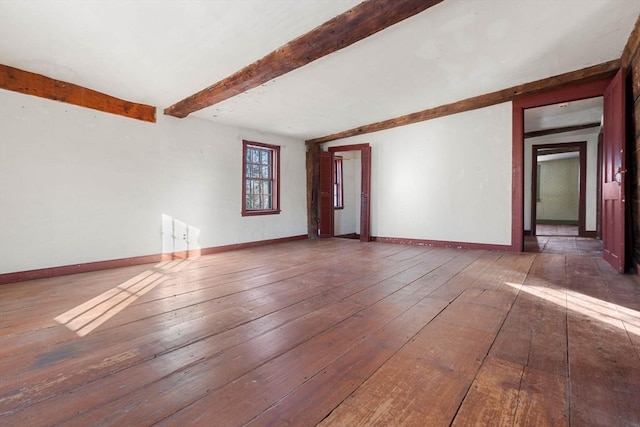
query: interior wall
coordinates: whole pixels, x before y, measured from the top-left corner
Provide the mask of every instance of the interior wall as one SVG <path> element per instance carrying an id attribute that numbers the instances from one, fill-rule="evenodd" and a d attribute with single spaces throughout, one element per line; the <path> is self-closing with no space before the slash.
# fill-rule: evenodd
<path id="1" fill-rule="evenodd" d="M 556 143 L 563 143 L 585 141 L 587 142 L 587 159 L 585 207 L 585 231 L 596 231 L 597 189 L 597 149 L 599 128 L 592 128 L 589 132 L 577 131 L 545 136 L 534 138 L 527 138 L 524 142 L 524 226 L 525 230 L 531 230 L 531 210 L 532 146 L 536 145 Z"/>
<path id="2" fill-rule="evenodd" d="M 631 202 L 631 223 L 628 228 L 630 236 L 629 251 L 632 262 L 636 269 L 636 273 L 640 275 L 640 49 L 638 49 L 640 37 L 637 34 L 638 29 L 636 28 L 636 38 L 629 41 L 635 40 L 635 43 L 631 43 L 626 47 L 633 53 L 629 58 L 627 80 L 626 78 L 627 96 L 627 103 L 628 107 L 626 119 L 628 124 L 628 155 L 629 163 L 628 168 L 630 176 L 628 180 L 630 187 L 628 192 Z M 637 21 L 636 27 L 640 24 L 640 16 Z"/>
<path id="3" fill-rule="evenodd" d="M 560 221 L 564 222 L 571 221 L 578 225 L 579 215 L 579 177 L 580 163 L 579 158 L 572 158 L 544 161 L 538 161 L 539 170 L 538 173 L 538 191 L 539 197 L 537 202 L 536 213 L 537 221 Z"/>
<path id="4" fill-rule="evenodd" d="M 360 234 L 360 200 L 361 178 L 361 160 L 360 151 L 352 151 L 348 152 L 338 152 L 337 155 L 343 158 L 343 192 L 344 208 L 335 210 L 334 227 L 334 235 L 341 235 L 355 233 Z"/>
<path id="5" fill-rule="evenodd" d="M 190 249 L 202 248 L 306 234 L 305 147 L 303 141 L 220 125 L 196 118 L 177 119 L 159 114 L 156 125 L 53 101 L 0 90 L 0 273 L 4 273 L 162 253 L 163 249 L 162 229 L 174 219 L 184 229 L 190 230 Z M 281 215 L 241 217 L 242 142 L 243 138 L 281 146 Z"/>
<path id="6" fill-rule="evenodd" d="M 331 146 L 364 143 L 370 143 L 372 150 L 371 230 L 373 236 L 384 237 L 505 245 L 511 245 L 512 119 L 511 102 L 364 135 L 335 141 L 324 145 Z"/>

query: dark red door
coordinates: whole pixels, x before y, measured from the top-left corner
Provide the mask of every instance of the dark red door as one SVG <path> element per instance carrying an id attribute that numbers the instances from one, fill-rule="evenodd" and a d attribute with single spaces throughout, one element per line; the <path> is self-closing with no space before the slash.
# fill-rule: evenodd
<path id="1" fill-rule="evenodd" d="M 333 192 L 333 172 L 334 154 L 331 152 L 326 152 L 322 151 L 320 154 L 320 162 L 319 169 L 320 175 L 319 186 L 318 215 L 319 219 L 318 228 L 318 236 L 322 238 L 333 237 L 334 233 L 334 215 Z"/>
<path id="2" fill-rule="evenodd" d="M 624 272 L 625 266 L 625 181 L 626 171 L 625 158 L 624 77 L 624 70 L 620 70 L 613 79 L 604 93 L 604 126 L 602 172 L 602 234 L 604 259 L 620 272 Z"/>
<path id="3" fill-rule="evenodd" d="M 360 242 L 370 242 L 370 199 L 371 165 L 371 147 L 368 146 L 361 149 L 361 201 L 360 208 L 361 206 L 360 231 Z"/>

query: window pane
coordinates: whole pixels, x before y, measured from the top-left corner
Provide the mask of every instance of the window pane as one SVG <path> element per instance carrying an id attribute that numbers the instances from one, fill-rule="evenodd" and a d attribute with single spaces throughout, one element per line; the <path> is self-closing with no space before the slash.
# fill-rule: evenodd
<path id="1" fill-rule="evenodd" d="M 277 156 L 279 152 L 279 147 L 272 148 L 263 146 L 257 142 L 256 145 L 249 145 L 246 140 L 244 146 L 245 147 L 244 160 L 245 164 L 244 177 L 244 188 L 245 198 L 243 201 L 243 215 L 247 214 L 247 211 L 275 211 L 266 213 L 277 213 L 278 207 L 276 196 L 278 183 L 274 178 L 278 176 L 277 172 L 274 168 Z"/>

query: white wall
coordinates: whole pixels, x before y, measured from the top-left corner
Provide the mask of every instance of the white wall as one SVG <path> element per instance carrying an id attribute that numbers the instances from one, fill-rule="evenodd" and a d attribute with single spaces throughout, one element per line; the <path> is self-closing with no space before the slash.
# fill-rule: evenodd
<path id="1" fill-rule="evenodd" d="M 597 178 L 597 148 L 599 128 L 594 128 L 587 131 L 577 131 L 534 138 L 527 138 L 525 141 L 524 154 L 524 226 L 525 230 L 531 230 L 531 190 L 532 146 L 533 145 L 587 141 L 587 165 L 586 188 L 586 198 L 585 227 L 586 231 L 596 231 L 596 218 L 597 196 L 596 192 Z"/>
<path id="2" fill-rule="evenodd" d="M 579 218 L 579 187 L 580 161 L 578 157 L 559 159 L 538 162 L 539 169 L 538 173 L 539 185 L 538 189 L 539 199 L 537 202 L 536 215 L 538 221 L 544 220 L 549 221 L 574 221 L 577 226 Z"/>
<path id="3" fill-rule="evenodd" d="M 360 205 L 361 183 L 361 160 L 360 151 L 352 151 L 348 152 L 339 152 L 335 154 L 343 158 L 343 186 L 344 208 L 335 210 L 334 227 L 334 234 L 339 235 L 355 233 L 360 233 Z"/>
<path id="4" fill-rule="evenodd" d="M 511 245 L 512 106 L 510 102 L 485 108 L 365 135 L 331 142 L 326 147 L 369 142 L 372 147 L 371 231 L 373 236 Z"/>
<path id="5" fill-rule="evenodd" d="M 162 214 L 176 219 L 199 231 L 198 244 L 201 248 L 306 234 L 306 193 L 305 148 L 303 141 L 220 125 L 196 118 L 177 119 L 158 114 L 158 123 L 152 124 L 8 91 L 0 91 L 0 273 L 162 253 Z M 241 217 L 242 138 L 281 146 L 281 215 Z"/>

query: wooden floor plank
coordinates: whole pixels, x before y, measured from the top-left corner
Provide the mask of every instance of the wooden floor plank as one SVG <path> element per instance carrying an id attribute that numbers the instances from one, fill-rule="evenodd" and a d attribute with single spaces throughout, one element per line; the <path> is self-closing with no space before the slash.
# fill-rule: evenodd
<path id="1" fill-rule="evenodd" d="M 493 357 L 489 357 L 482 366 L 469 391 L 455 417 L 452 426 L 487 425 L 498 426 L 513 426 L 518 404 L 519 392 L 524 366 Z"/>
<path id="2" fill-rule="evenodd" d="M 389 288 L 384 288 L 388 295 L 385 299 L 370 300 L 371 305 L 360 313 L 358 317 L 348 319 L 326 334 L 321 335 L 266 365 L 255 371 L 239 380 L 215 392 L 163 421 L 167 425 L 179 424 L 187 420 L 206 420 L 224 410 L 224 416 L 216 416 L 223 425 L 237 425 L 251 420 L 248 414 L 266 410 L 274 400 L 286 395 L 286 391 L 298 386 L 325 368 L 328 363 L 343 351 L 347 353 L 356 345 L 397 317 L 419 301 L 413 293 L 397 292 L 394 286 Z M 264 382 L 266 377 L 270 380 L 261 389 L 261 394 L 257 396 L 252 391 L 257 383 Z M 459 267 L 449 267 L 448 271 L 449 279 L 459 271 Z M 245 396 L 252 393 L 250 401 L 243 400 L 240 396 Z M 470 258 L 463 265 L 469 265 L 474 258 Z M 437 268 L 428 274 L 438 275 Z M 444 264 L 441 268 L 445 268 L 450 264 Z M 403 282 L 394 281 L 393 285 Z"/>
<path id="3" fill-rule="evenodd" d="M 570 400 L 571 404 L 570 417 L 572 425 L 640 425 L 640 361 L 626 332 L 621 321 L 593 312 L 569 305 L 568 322 L 570 383 L 571 389 Z"/>
<path id="4" fill-rule="evenodd" d="M 105 389 L 98 383 L 93 388 L 93 393 L 85 396 L 94 396 L 98 401 L 83 405 L 84 411 L 72 411 L 68 413 L 72 418 L 63 421 L 72 425 L 93 425 L 99 420 L 104 423 L 123 425 L 139 425 L 163 418 L 170 409 L 165 405 L 156 403 L 163 401 L 183 407 L 207 392 L 229 382 L 278 355 L 285 352 L 361 309 L 361 307 L 347 303 L 339 303 L 298 319 L 227 349 L 219 347 L 215 339 L 199 353 L 205 358 L 193 366 L 184 361 L 192 360 L 193 348 L 178 354 L 170 353 L 162 362 L 167 366 L 180 368 L 146 385 L 144 379 L 157 364 L 142 366 L 143 371 L 137 379 L 143 382 L 131 382 L 128 374 L 118 382 L 111 383 L 114 394 L 105 396 Z M 123 384 L 128 385 L 124 393 L 116 392 Z M 156 396 L 152 402 L 146 396 Z M 138 419 L 136 423 L 132 418 L 131 413 Z M 104 402 L 105 397 L 110 399 Z"/>
<path id="5" fill-rule="evenodd" d="M 323 419 L 383 364 L 447 305 L 449 301 L 426 298 L 389 323 L 382 329 L 337 359 L 265 411 L 249 422 L 248 426 L 305 425 L 315 425 Z"/>
<path id="6" fill-rule="evenodd" d="M 542 371 L 526 366 L 524 372 L 518 396 L 518 406 L 513 425 L 518 426 L 557 426 L 569 426 L 569 409 L 567 377 L 546 371 Z M 581 425 L 575 423 L 572 425 Z"/>
<path id="7" fill-rule="evenodd" d="M 544 239 L 544 252 L 522 254 L 448 248 L 419 247 L 338 239 L 300 241 L 178 260 L 0 286 L 0 425 L 217 425 L 383 425 L 387 426 L 508 425 L 612 426 L 640 424 L 640 277 L 620 274 L 600 259 L 594 242 L 552 236 Z M 104 321 L 83 335 L 71 329 L 92 316 L 83 304 L 90 302 Z M 120 305 L 95 300 L 103 294 Z"/>
<path id="8" fill-rule="evenodd" d="M 337 408 L 320 425 L 448 425 L 453 419 L 459 406 L 488 351 L 490 344 L 506 314 L 505 310 L 484 306 L 482 320 L 468 314 L 469 307 L 476 304 L 466 302 L 462 296 L 458 298 L 362 385 L 354 394 Z"/>

